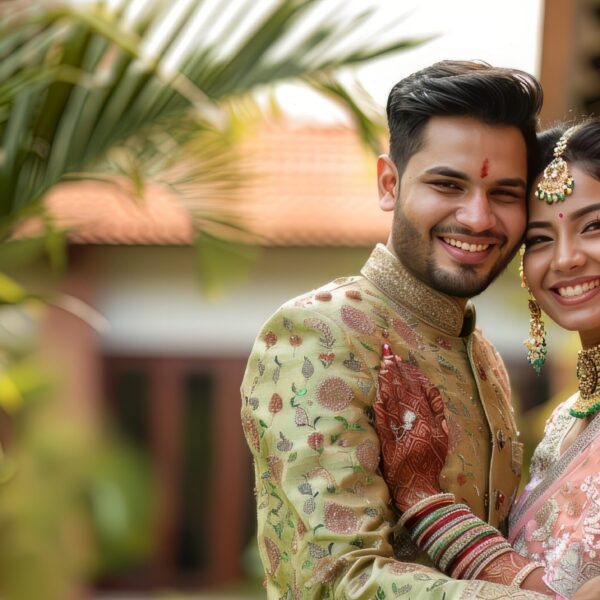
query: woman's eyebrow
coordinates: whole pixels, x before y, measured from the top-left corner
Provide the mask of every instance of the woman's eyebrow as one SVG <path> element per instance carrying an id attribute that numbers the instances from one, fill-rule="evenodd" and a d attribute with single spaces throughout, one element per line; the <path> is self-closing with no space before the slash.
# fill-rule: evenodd
<path id="1" fill-rule="evenodd" d="M 583 207 L 573 212 L 569 215 L 569 219 L 573 220 L 581 217 L 589 213 L 593 212 L 600 211 L 600 203 L 594 203 Z M 552 223 L 548 221 L 532 221 L 527 224 L 527 230 L 534 228 L 548 228 L 552 227 Z"/>
<path id="2" fill-rule="evenodd" d="M 595 203 L 586 206 L 573 212 L 571 216 L 573 218 L 578 218 L 590 212 L 592 212 L 600 210 L 600 203 Z"/>
<path id="3" fill-rule="evenodd" d="M 534 228 L 548 228 L 552 227 L 552 224 L 548 221 L 529 221 L 526 228 L 528 230 Z"/>

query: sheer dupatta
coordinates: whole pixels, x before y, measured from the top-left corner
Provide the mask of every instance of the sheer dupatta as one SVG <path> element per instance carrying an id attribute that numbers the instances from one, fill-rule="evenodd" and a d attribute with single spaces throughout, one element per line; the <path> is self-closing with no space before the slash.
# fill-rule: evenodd
<path id="1" fill-rule="evenodd" d="M 559 593 L 570 597 L 583 582 L 600 574 L 600 413 L 595 417 L 567 451 L 560 455 L 561 444 L 575 421 L 567 411 L 576 398 L 572 398 L 555 410 L 546 427 L 544 438 L 536 450 L 531 465 L 530 481 L 511 512 L 509 540 L 516 550 L 525 556 L 543 562 L 546 566 L 546 582 Z"/>

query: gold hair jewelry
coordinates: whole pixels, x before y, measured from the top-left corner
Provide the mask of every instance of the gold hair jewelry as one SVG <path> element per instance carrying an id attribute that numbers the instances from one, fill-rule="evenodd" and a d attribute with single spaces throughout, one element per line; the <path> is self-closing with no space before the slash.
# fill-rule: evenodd
<path id="1" fill-rule="evenodd" d="M 538 184 L 535 192 L 535 196 L 546 203 L 551 204 L 561 201 L 573 193 L 574 181 L 569 171 L 567 162 L 562 157 L 563 153 L 565 152 L 568 140 L 575 130 L 575 125 L 566 131 L 561 137 L 554 148 L 554 159 L 544 168 L 543 176 Z"/>
<path id="2" fill-rule="evenodd" d="M 530 289 L 527 284 L 524 273 L 523 260 L 526 246 L 522 245 L 519 252 L 520 258 L 519 272 L 522 288 L 526 288 L 529 294 L 528 303 L 530 314 L 530 326 L 529 337 L 523 343 L 527 349 L 527 360 L 539 376 L 542 367 L 545 363 L 547 352 L 545 327 L 542 318 L 541 308 L 533 296 Z"/>
<path id="3" fill-rule="evenodd" d="M 579 396 L 568 412 L 573 416 L 579 418 L 585 418 L 597 412 L 600 408 L 600 386 L 598 385 L 600 372 L 600 346 L 596 346 L 592 348 L 581 350 L 578 355 L 577 366 L 577 376 L 579 384 Z"/>

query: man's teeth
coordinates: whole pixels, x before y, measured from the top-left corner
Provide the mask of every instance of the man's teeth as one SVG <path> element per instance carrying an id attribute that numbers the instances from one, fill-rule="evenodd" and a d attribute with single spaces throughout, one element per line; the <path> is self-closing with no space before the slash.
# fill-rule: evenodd
<path id="1" fill-rule="evenodd" d="M 599 279 L 588 282 L 586 282 L 580 285 L 563 287 L 558 288 L 558 292 L 560 296 L 565 297 L 573 297 L 581 295 L 599 286 L 600 286 L 600 279 Z"/>
<path id="2" fill-rule="evenodd" d="M 490 244 L 471 244 L 450 238 L 443 238 L 446 243 L 453 246 L 469 252 L 480 252 L 489 248 Z"/>

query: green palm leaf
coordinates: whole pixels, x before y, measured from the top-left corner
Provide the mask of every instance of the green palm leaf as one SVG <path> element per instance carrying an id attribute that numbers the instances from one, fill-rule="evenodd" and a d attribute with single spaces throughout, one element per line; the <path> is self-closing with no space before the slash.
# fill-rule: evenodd
<path id="1" fill-rule="evenodd" d="M 344 44 L 346 34 L 368 24 L 372 12 L 340 17 L 341 2 L 335 2 L 327 16 L 308 28 L 305 22 L 321 3 L 313 0 L 280 0 L 259 13 L 255 2 L 243 2 L 224 16 L 223 4 L 181 0 L 175 3 L 157 1 L 145 3 L 143 11 L 133 15 L 134 2 L 122 1 L 114 11 L 114 3 L 100 2 L 90 5 L 33 3 L 15 15 L 6 8 L 0 34 L 0 133 L 3 151 L 0 166 L 0 216 L 6 219 L 28 204 L 38 202 L 45 192 L 69 173 L 87 171 L 102 163 L 110 149 L 141 136 L 150 138 L 171 119 L 186 115 L 189 138 L 223 126 L 229 117 L 222 109 L 223 100 L 242 97 L 262 87 L 283 80 L 301 78 L 341 100 L 362 123 L 363 137 L 368 140 L 373 122 L 356 101 L 352 101 L 332 78 L 334 70 L 345 65 L 355 64 L 415 45 L 419 40 L 398 40 L 377 44 Z M 215 26 L 222 34 L 216 39 L 210 38 Z M 151 147 L 155 155 L 162 153 L 159 144 Z"/>
<path id="2" fill-rule="evenodd" d="M 244 196 L 239 183 L 248 180 L 248 170 L 238 148 L 243 129 L 263 119 L 251 98 L 281 81 L 300 80 L 347 108 L 364 143 L 379 152 L 381 121 L 366 94 L 355 85 L 341 84 L 336 75 L 339 69 L 412 47 L 424 40 L 392 38 L 393 23 L 377 24 L 372 9 L 355 14 L 342 10 L 344 2 L 327 0 L 276 0 L 271 2 L 195 0 L 151 0 L 142 3 L 131 0 L 99 0 L 95 3 L 32 1 L 0 6 L 0 219 L 0 242 L 8 237 L 21 220 L 36 212 L 46 191 L 64 179 L 126 175 L 136 196 L 142 197 L 146 180 L 162 182 L 188 204 L 198 230 L 207 233 L 198 242 L 203 249 L 217 237 L 239 239 L 240 220 L 235 218 L 235 201 Z"/>

